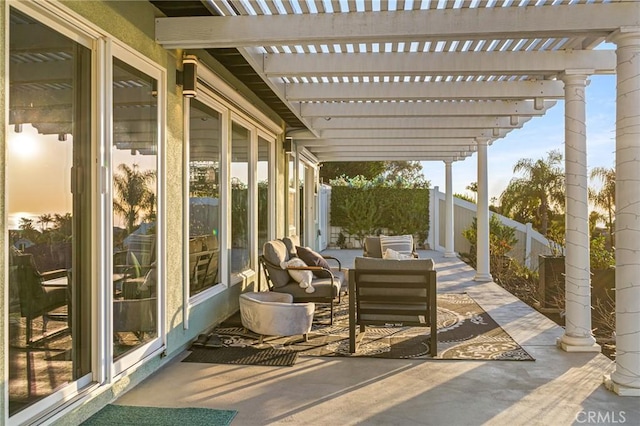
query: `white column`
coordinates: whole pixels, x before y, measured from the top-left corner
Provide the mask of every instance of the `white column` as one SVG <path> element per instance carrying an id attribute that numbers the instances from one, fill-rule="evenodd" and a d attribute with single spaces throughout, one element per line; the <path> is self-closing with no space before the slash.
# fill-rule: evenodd
<path id="1" fill-rule="evenodd" d="M 440 229 L 440 206 L 439 187 L 435 185 L 434 189 L 433 204 L 434 208 L 432 214 L 433 212 L 432 223 L 433 225 L 430 229 L 430 235 L 432 235 L 433 241 L 433 245 L 430 249 L 438 251 L 440 250 L 440 237 L 439 233 Z"/>
<path id="2" fill-rule="evenodd" d="M 456 254 L 454 250 L 454 210 L 453 195 L 452 172 L 452 161 L 445 161 L 446 183 L 445 215 L 445 250 L 444 257 L 456 257 Z"/>
<path id="3" fill-rule="evenodd" d="M 587 171 L 585 90 L 588 74 L 583 72 L 573 73 L 566 72 L 563 76 L 565 87 L 565 190 L 566 210 L 565 289 L 565 333 L 558 341 L 558 346 L 568 352 L 600 352 L 601 348 L 596 343 L 591 330 L 591 304 L 590 275 Z"/>
<path id="4" fill-rule="evenodd" d="M 489 139 L 485 138 L 476 138 L 478 150 L 477 181 L 478 190 L 477 193 L 477 252 L 475 281 L 485 282 L 492 281 L 492 277 L 490 273 L 490 265 L 489 226 L 489 218 L 488 181 L 487 152 Z"/>
<path id="5" fill-rule="evenodd" d="M 616 367 L 610 377 L 605 377 L 605 383 L 608 388 L 621 395 L 640 396 L 640 137 L 640 58 L 640 27 L 618 31 L 612 39 L 617 45 L 617 82 L 616 145 L 616 246 Z"/>

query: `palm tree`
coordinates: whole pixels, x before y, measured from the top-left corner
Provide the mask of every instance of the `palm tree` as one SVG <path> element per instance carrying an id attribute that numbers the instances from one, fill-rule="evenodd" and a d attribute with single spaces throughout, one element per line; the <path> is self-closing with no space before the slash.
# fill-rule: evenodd
<path id="1" fill-rule="evenodd" d="M 547 153 L 547 157 L 538 160 L 526 159 L 521 159 L 515 164 L 513 169 L 514 173 L 523 173 L 524 177 L 514 177 L 501 195 L 502 213 L 520 220 L 529 221 L 544 235 L 548 235 L 550 218 L 556 213 L 561 213 L 564 209 L 564 172 L 562 166 L 562 154 L 558 151 L 554 150 Z"/>
<path id="2" fill-rule="evenodd" d="M 615 170 L 612 168 L 597 167 L 591 170 L 590 177 L 591 180 L 597 180 L 601 181 L 602 185 L 598 191 L 589 187 L 589 198 L 595 207 L 604 210 L 605 214 L 605 223 L 609 233 L 609 240 L 612 248 L 614 245 L 614 231 L 615 209 Z"/>
<path id="3" fill-rule="evenodd" d="M 48 225 L 53 222 L 53 218 L 51 214 L 43 214 L 38 217 L 38 223 L 40 224 L 41 228 L 41 232 L 45 232 L 49 227 Z"/>
<path id="4" fill-rule="evenodd" d="M 20 233 L 21 237 L 29 240 L 34 243 L 38 242 L 40 236 L 40 232 L 34 227 L 33 223 L 33 219 L 22 217 L 21 216 L 19 225 Z"/>
<path id="5" fill-rule="evenodd" d="M 131 167 L 123 163 L 118 166 L 119 173 L 114 174 L 114 189 L 115 195 L 113 204 L 114 212 L 125 219 L 127 232 L 132 233 L 141 214 L 147 212 L 152 212 L 155 201 L 155 196 L 148 186 L 155 178 L 155 172 L 151 170 L 141 171 L 138 165 L 134 163 Z"/>
<path id="6" fill-rule="evenodd" d="M 478 186 L 477 182 L 472 182 L 467 186 L 466 185 L 465 189 L 473 193 L 473 202 L 476 203 L 477 201 Z"/>
<path id="7" fill-rule="evenodd" d="M 52 231 L 54 234 L 56 241 L 67 241 L 71 239 L 72 233 L 72 217 L 71 213 L 65 213 L 64 215 L 58 214 L 54 214 L 53 221 L 54 225 Z"/>

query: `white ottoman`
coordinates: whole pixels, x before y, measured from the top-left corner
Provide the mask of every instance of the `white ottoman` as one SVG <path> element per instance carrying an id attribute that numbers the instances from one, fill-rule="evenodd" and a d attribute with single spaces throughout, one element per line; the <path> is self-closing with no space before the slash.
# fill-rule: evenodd
<path id="1" fill-rule="evenodd" d="M 264 335 L 282 336 L 301 335 L 307 340 L 312 323 L 315 307 L 315 303 L 293 303 L 293 296 L 287 293 L 269 292 L 248 292 L 240 295 L 239 301 L 242 325 L 246 328 L 260 335 L 260 344 Z"/>

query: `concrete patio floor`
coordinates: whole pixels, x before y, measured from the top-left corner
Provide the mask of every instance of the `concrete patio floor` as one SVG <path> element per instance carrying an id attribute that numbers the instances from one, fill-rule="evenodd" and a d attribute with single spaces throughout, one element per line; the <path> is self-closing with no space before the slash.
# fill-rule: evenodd
<path id="1" fill-rule="evenodd" d="M 203 407 L 238 410 L 232 425 L 292 424 L 297 425 L 359 424 L 376 425 L 540 425 L 619 424 L 640 425 L 640 397 L 619 397 L 602 386 L 603 375 L 612 371 L 614 364 L 603 355 L 591 353 L 566 353 L 554 345 L 563 329 L 494 283 L 477 283 L 473 281 L 474 271 L 457 258 L 445 258 L 438 252 L 422 251 L 420 257 L 434 257 L 438 274 L 438 292 L 468 292 L 536 361 L 467 361 L 300 357 L 293 367 L 269 367 L 214 364 L 180 363 L 185 353 L 117 400 L 115 404 L 169 407 Z M 323 252 L 343 259 L 343 267 L 349 268 L 361 250 L 331 250 Z"/>

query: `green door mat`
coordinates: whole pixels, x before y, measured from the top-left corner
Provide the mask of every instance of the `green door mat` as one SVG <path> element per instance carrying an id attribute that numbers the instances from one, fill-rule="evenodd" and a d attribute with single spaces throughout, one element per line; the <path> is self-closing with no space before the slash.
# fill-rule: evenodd
<path id="1" fill-rule="evenodd" d="M 173 408 L 117 405 L 109 404 L 81 424 L 91 426 L 114 425 L 122 426 L 129 425 L 143 425 L 166 426 L 183 425 L 196 426 L 224 426 L 229 425 L 237 413 L 235 410 L 222 410 L 203 408 Z"/>

